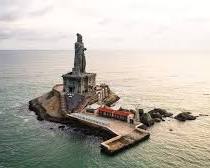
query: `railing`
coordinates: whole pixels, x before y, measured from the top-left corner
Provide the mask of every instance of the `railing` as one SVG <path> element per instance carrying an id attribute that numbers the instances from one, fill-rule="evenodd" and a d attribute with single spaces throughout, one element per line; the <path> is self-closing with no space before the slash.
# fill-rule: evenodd
<path id="1" fill-rule="evenodd" d="M 97 125 L 109 127 L 110 124 L 105 122 L 101 121 L 98 120 L 87 116 L 81 115 L 78 113 L 72 113 L 70 114 L 66 114 L 71 117 L 75 117 L 75 118 L 83 120 Z"/>

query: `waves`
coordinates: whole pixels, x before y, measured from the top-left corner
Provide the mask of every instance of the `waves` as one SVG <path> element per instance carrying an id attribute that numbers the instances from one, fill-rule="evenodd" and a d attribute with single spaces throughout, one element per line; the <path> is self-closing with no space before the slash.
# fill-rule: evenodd
<path id="1" fill-rule="evenodd" d="M 27 103 L 30 99 L 48 91 L 52 85 L 61 82 L 61 75 L 67 71 L 71 70 L 73 55 L 68 51 L 42 51 L 36 52 L 18 51 L 12 52 L 8 51 L 0 52 L 0 79 L 1 83 L 0 94 L 0 167 L 39 167 L 40 164 L 43 167 L 86 167 L 92 168 L 97 167 L 120 167 L 149 167 L 153 168 L 168 167 L 210 167 L 210 117 L 199 117 L 197 120 L 183 123 L 170 119 L 160 123 L 151 128 L 151 136 L 150 140 L 113 157 L 109 157 L 101 154 L 99 146 L 102 139 L 99 137 L 87 136 L 73 127 L 67 127 L 62 130 L 58 128 L 59 124 L 54 123 L 37 121 L 34 113 L 29 111 Z M 113 90 L 121 96 L 118 106 L 133 108 L 137 107 L 143 108 L 147 111 L 152 108 L 157 107 L 163 108 L 176 114 L 182 111 L 189 111 L 195 114 L 210 114 L 209 91 L 210 93 L 209 66 L 206 62 L 210 62 L 210 57 L 194 56 L 190 63 L 190 56 L 167 57 L 167 55 L 156 55 L 147 57 L 147 54 L 142 55 L 138 53 L 127 56 L 128 53 L 121 52 L 119 53 L 112 52 L 108 53 L 89 51 L 90 57 L 87 56 L 88 71 L 97 73 L 98 82 L 105 82 L 109 84 Z M 115 61 L 112 61 L 113 56 Z"/>

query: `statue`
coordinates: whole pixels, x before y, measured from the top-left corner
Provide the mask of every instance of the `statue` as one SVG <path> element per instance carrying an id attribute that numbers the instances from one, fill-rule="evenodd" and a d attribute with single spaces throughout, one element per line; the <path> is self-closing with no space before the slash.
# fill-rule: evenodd
<path id="1" fill-rule="evenodd" d="M 77 35 L 77 42 L 75 44 L 75 51 L 74 66 L 73 71 L 79 73 L 85 73 L 86 63 L 86 61 L 84 51 L 86 51 L 86 47 L 85 49 L 82 39 L 82 37 L 79 33 L 75 34 Z"/>

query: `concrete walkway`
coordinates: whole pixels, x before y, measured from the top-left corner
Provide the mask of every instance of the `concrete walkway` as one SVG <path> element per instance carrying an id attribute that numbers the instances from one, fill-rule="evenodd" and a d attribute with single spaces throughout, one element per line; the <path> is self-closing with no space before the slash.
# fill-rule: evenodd
<path id="1" fill-rule="evenodd" d="M 135 124 L 129 124 L 125 122 L 109 118 L 106 118 L 87 113 L 70 113 L 72 114 L 67 114 L 68 117 L 70 117 L 78 119 L 85 122 L 94 124 L 101 127 L 108 129 L 117 135 L 117 136 L 110 139 L 101 143 L 101 150 L 108 154 L 113 154 L 117 152 L 144 140 L 148 139 L 150 135 L 148 132 L 135 127 Z"/>
<path id="2" fill-rule="evenodd" d="M 94 115 L 95 114 L 81 113 L 72 113 L 70 114 L 66 114 L 70 117 L 76 118 L 88 122 L 101 126 L 105 127 L 112 131 L 113 132 L 118 135 L 125 135 L 130 133 L 135 129 L 135 125 L 126 123 L 126 122 L 121 121 L 113 119 L 107 118 L 102 117 Z"/>

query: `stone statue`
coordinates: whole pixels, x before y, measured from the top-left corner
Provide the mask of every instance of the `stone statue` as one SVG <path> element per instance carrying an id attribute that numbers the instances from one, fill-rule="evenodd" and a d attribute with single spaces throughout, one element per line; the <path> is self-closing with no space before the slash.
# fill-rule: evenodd
<path id="1" fill-rule="evenodd" d="M 77 42 L 75 44 L 75 51 L 74 66 L 73 71 L 79 73 L 85 73 L 86 63 L 86 61 L 84 51 L 87 49 L 84 46 L 82 39 L 82 37 L 79 33 L 75 34 L 77 35 Z"/>

